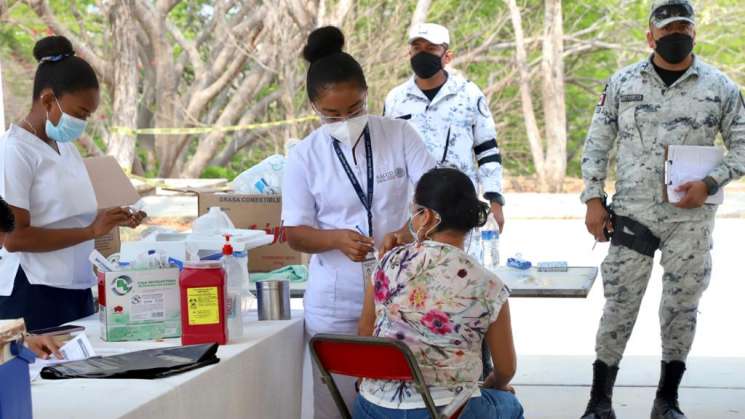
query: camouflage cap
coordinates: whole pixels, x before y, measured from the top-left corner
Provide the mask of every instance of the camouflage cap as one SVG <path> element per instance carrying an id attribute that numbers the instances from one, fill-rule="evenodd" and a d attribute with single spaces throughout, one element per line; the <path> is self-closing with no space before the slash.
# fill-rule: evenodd
<path id="1" fill-rule="evenodd" d="M 690 0 L 653 0 L 651 5 L 650 14 L 650 23 L 652 23 L 658 28 L 662 28 L 673 22 L 680 21 L 684 21 L 689 23 L 695 25 L 695 10 Z"/>

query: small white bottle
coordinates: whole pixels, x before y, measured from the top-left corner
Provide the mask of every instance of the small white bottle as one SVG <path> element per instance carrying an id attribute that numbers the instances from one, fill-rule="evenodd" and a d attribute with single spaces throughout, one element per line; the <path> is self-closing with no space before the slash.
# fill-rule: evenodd
<path id="1" fill-rule="evenodd" d="M 481 229 L 482 263 L 487 269 L 493 272 L 498 268 L 500 260 L 499 251 L 499 229 L 498 225 L 494 219 L 493 214 L 489 214 L 486 224 Z"/>
<path id="2" fill-rule="evenodd" d="M 230 235 L 226 235 L 226 241 L 223 247 L 223 263 L 226 276 L 227 287 L 226 314 L 228 322 L 228 337 L 230 341 L 234 341 L 243 337 L 243 329 L 241 303 L 242 295 L 242 285 L 241 281 L 243 277 L 240 259 L 235 257 L 233 247 L 230 241 Z"/>

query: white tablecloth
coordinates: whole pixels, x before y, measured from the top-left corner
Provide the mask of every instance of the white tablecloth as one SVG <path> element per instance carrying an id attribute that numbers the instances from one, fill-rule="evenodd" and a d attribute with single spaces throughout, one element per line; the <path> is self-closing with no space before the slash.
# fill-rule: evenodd
<path id="1" fill-rule="evenodd" d="M 300 417 L 301 402 L 303 348 L 303 321 L 301 312 L 293 312 L 293 319 L 289 321 L 246 321 L 244 325 L 244 337 L 237 342 L 220 347 L 218 351 L 220 363 L 175 376 L 156 380 L 106 379 L 37 380 L 32 385 L 33 414 L 35 419 L 110 418 L 206 419 L 211 418 L 267 418 L 292 419 Z M 98 355 L 104 356 L 128 351 L 180 345 L 180 340 L 109 343 L 101 341 L 98 337 L 99 326 L 96 318 L 92 317 L 72 323 L 84 326 Z"/>

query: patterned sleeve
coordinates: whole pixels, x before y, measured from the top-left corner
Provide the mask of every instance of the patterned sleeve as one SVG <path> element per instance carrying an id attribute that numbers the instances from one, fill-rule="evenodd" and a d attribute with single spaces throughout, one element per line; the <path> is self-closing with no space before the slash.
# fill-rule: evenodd
<path id="1" fill-rule="evenodd" d="M 494 121 L 485 96 L 475 85 L 469 84 L 476 102 L 473 123 L 473 148 L 478 164 L 478 177 L 485 193 L 502 193 L 502 158 L 500 149 L 497 142 L 497 135 Z"/>
<path id="2" fill-rule="evenodd" d="M 604 186 L 608 174 L 609 154 L 615 143 L 618 131 L 618 109 L 619 103 L 617 99 L 615 77 L 613 77 L 605 87 L 595 111 L 585 142 L 581 164 L 581 169 L 585 187 L 581 195 L 581 200 L 584 204 L 589 200 L 605 196 Z"/>
<path id="3" fill-rule="evenodd" d="M 728 93 L 724 102 L 723 117 L 720 124 L 720 129 L 727 151 L 723 163 L 709 174 L 721 187 L 742 177 L 745 173 L 745 102 L 739 89 L 734 83 L 728 82 Z"/>

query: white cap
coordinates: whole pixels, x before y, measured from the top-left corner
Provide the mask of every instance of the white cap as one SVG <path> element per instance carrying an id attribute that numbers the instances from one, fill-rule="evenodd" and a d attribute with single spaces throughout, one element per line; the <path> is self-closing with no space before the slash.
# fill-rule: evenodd
<path id="1" fill-rule="evenodd" d="M 450 44 L 450 37 L 448 29 L 441 25 L 430 23 L 421 23 L 413 26 L 409 32 L 409 45 L 416 39 L 424 39 L 435 45 Z"/>

